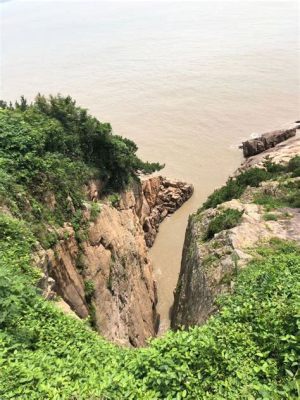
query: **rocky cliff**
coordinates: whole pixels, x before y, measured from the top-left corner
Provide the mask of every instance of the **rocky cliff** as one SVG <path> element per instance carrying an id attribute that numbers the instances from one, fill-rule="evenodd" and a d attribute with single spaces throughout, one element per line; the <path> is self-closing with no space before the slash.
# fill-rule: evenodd
<path id="1" fill-rule="evenodd" d="M 248 186 L 238 197 L 220 204 L 213 208 L 201 209 L 189 218 L 184 245 L 180 274 L 174 297 L 171 326 L 175 329 L 181 326 L 189 326 L 201 324 L 213 313 L 218 309 L 215 300 L 218 295 L 233 290 L 235 276 L 239 268 L 243 268 L 253 256 L 253 247 L 266 240 L 276 238 L 300 241 L 300 180 L 299 171 L 294 174 L 288 173 L 280 173 L 272 179 L 262 182 L 258 185 Z M 300 154 L 300 139 L 295 137 L 264 153 L 248 159 L 237 172 L 236 177 L 254 167 L 265 169 L 267 164 L 272 171 L 280 170 L 294 157 Z M 230 226 L 229 216 L 234 214 L 238 216 L 237 220 Z M 220 226 L 222 220 L 224 226 L 216 230 L 217 222 Z M 208 235 L 209 228 L 217 233 Z"/>
<path id="2" fill-rule="evenodd" d="M 182 182 L 171 180 L 159 176 L 148 179 L 143 182 L 142 186 L 143 200 L 141 210 L 137 211 L 141 221 L 145 235 L 145 240 L 148 247 L 152 246 L 159 228 L 160 223 L 169 215 L 175 212 L 186 201 L 193 195 L 193 185 Z"/>
<path id="3" fill-rule="evenodd" d="M 59 239 L 53 248 L 47 251 L 41 249 L 36 254 L 36 263 L 44 270 L 44 278 L 41 282 L 45 295 L 51 298 L 58 294 L 69 307 L 81 318 L 89 318 L 96 329 L 104 336 L 120 344 L 136 346 L 145 345 L 146 339 L 156 334 L 159 322 L 159 317 L 156 312 L 157 294 L 147 247 L 152 245 L 160 223 L 168 214 L 175 211 L 193 192 L 192 186 L 179 182 L 173 182 L 161 177 L 154 177 L 140 183 L 136 182 L 132 184 L 130 189 L 115 197 L 113 202 L 108 198 L 101 198 L 101 182 L 92 181 L 87 189 L 87 195 L 92 202 L 86 202 L 85 219 L 90 222 L 81 236 L 68 224 L 56 232 Z M 95 204 L 98 208 L 97 216 L 91 219 L 92 209 Z"/>

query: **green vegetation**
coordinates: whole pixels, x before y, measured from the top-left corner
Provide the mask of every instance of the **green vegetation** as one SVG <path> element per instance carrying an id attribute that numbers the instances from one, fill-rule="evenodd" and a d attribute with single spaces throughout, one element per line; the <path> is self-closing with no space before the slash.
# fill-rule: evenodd
<path id="1" fill-rule="evenodd" d="M 101 208 L 100 204 L 96 202 L 92 202 L 91 205 L 90 216 L 90 220 L 94 223 L 100 213 L 101 212 Z"/>
<path id="2" fill-rule="evenodd" d="M 238 199 L 243 193 L 247 186 L 258 187 L 261 182 L 278 178 L 289 173 L 293 177 L 299 176 L 299 172 L 300 156 L 296 156 L 285 166 L 276 164 L 269 161 L 265 161 L 264 168 L 253 167 L 243 172 L 235 178 L 230 178 L 224 186 L 214 191 L 208 198 L 199 211 L 202 211 L 209 208 L 215 208 L 217 205 L 235 198 Z"/>
<path id="3" fill-rule="evenodd" d="M 298 331 L 299 313 L 300 252 L 298 247 L 292 243 L 275 240 L 268 246 L 262 246 L 257 251 L 259 257 L 237 276 L 234 295 L 222 297 L 219 301 L 220 313 L 209 320 L 206 325 L 185 331 L 169 332 L 163 337 L 153 340 L 148 348 L 133 350 L 120 348 L 107 342 L 82 322 L 64 315 L 41 297 L 35 284 L 40 275 L 31 265 L 30 254 L 36 242 L 25 224 L 12 217 L 0 213 L 0 398 L 29 400 L 64 399 L 196 399 L 294 399 L 300 394 L 297 379 L 299 348 L 296 337 Z M 86 280 L 86 295 L 92 295 L 93 287 Z"/>
<path id="4" fill-rule="evenodd" d="M 266 170 L 259 168 L 251 168 L 242 173 L 235 178 L 231 178 L 227 181 L 226 185 L 214 191 L 208 198 L 206 202 L 202 206 L 201 210 L 211 208 L 215 208 L 217 205 L 235 198 L 239 198 L 243 193 L 247 186 L 251 186 L 256 187 L 262 182 L 272 178 L 272 174 Z"/>
<path id="5" fill-rule="evenodd" d="M 108 201 L 110 202 L 113 207 L 117 207 L 119 204 L 120 200 L 120 196 L 117 194 L 115 193 L 108 196 Z"/>
<path id="6" fill-rule="evenodd" d="M 7 207 L 15 216 L 24 219 L 31 224 L 31 228 L 45 247 L 53 245 L 53 238 L 47 237 L 48 226 L 61 226 L 65 222 L 77 219 L 77 225 L 82 226 L 83 190 L 83 184 L 92 178 L 100 178 L 105 184 L 106 192 L 116 192 L 124 188 L 131 179 L 137 179 L 137 172 L 150 173 L 163 167 L 156 163 L 144 163 L 136 156 L 137 146 L 131 140 L 112 134 L 111 124 L 99 122 L 96 118 L 89 115 L 85 109 L 78 107 L 71 97 L 58 96 L 47 99 L 39 94 L 30 106 L 24 98 L 13 106 L 1 101 L 0 120 L 0 204 Z"/>
<path id="7" fill-rule="evenodd" d="M 278 208 L 283 207 L 287 205 L 281 198 L 277 198 L 271 195 L 265 194 L 260 194 L 256 196 L 255 197 L 254 202 L 257 204 L 262 205 L 265 207 L 266 211 L 270 211 L 275 209 Z"/>
<path id="8" fill-rule="evenodd" d="M 236 209 L 232 209 L 228 208 L 216 216 L 209 222 L 204 239 L 205 240 L 209 240 L 214 237 L 215 234 L 226 229 L 230 229 L 238 225 L 244 212 Z"/>
<path id="9" fill-rule="evenodd" d="M 293 177 L 299 177 L 300 175 L 300 155 L 299 155 L 290 160 L 290 161 L 288 165 L 287 170 L 289 172 L 291 172 Z"/>
<path id="10" fill-rule="evenodd" d="M 300 181 L 298 180 L 287 181 L 282 183 L 279 187 L 280 191 L 276 196 L 267 194 L 261 193 L 255 196 L 254 202 L 265 207 L 266 211 L 270 211 L 277 208 L 283 207 L 287 207 L 300 208 Z"/>
<path id="11" fill-rule="evenodd" d="M 278 218 L 277 215 L 276 215 L 272 213 L 268 213 L 264 214 L 264 217 L 263 217 L 265 221 L 277 221 Z"/>
<path id="12" fill-rule="evenodd" d="M 90 302 L 91 299 L 94 294 L 95 291 L 94 282 L 90 280 L 86 280 L 84 283 L 85 296 L 88 302 Z"/>

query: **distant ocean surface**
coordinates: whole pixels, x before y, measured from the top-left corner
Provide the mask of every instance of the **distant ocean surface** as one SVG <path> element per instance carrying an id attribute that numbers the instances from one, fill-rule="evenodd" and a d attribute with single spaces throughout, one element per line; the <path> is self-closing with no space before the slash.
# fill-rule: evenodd
<path id="1" fill-rule="evenodd" d="M 163 224 L 151 253 L 158 282 L 159 302 L 163 329 L 168 326 L 168 315 L 179 270 L 182 245 L 188 215 L 196 209 L 210 192 L 223 183 L 241 161 L 241 155 L 237 145 L 252 134 L 287 126 L 299 117 L 300 104 L 299 97 L 299 13 L 297 2 L 247 1 L 202 1 L 194 2 L 150 1 L 146 2 L 62 1 L 8 1 L 1 4 L 1 98 L 13 101 L 21 95 L 31 99 L 39 92 L 46 94 L 69 94 L 101 120 L 111 122 L 115 132 L 133 139 L 139 145 L 139 153 L 144 159 L 166 163 L 164 175 L 192 182 L 195 187 L 195 195 L 185 206 Z"/>

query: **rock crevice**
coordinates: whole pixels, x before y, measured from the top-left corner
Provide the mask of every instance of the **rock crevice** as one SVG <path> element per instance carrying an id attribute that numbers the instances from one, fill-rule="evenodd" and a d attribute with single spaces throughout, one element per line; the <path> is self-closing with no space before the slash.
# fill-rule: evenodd
<path id="1" fill-rule="evenodd" d="M 93 326 L 105 337 L 119 344 L 131 346 L 144 346 L 149 337 L 155 336 L 159 323 L 159 316 L 156 311 L 157 297 L 156 283 L 154 279 L 151 260 L 148 255 L 148 249 L 153 243 L 160 224 L 163 219 L 182 205 L 192 194 L 192 186 L 179 182 L 173 182 L 161 177 L 153 177 L 148 180 L 133 183 L 129 189 L 120 194 L 119 200 L 112 206 L 109 200 L 99 201 L 101 186 L 99 182 L 91 183 L 86 193 L 90 201 L 98 202 L 100 209 L 98 214 L 89 225 L 84 239 L 78 240 L 72 226 L 67 224 L 57 232 L 59 239 L 54 248 L 46 251 L 41 250 L 36 255 L 36 263 L 44 270 L 44 279 L 41 284 L 46 296 L 50 299 L 56 292 L 81 319 L 90 316 Z M 86 203 L 85 217 L 90 222 L 91 212 L 91 203 Z"/>

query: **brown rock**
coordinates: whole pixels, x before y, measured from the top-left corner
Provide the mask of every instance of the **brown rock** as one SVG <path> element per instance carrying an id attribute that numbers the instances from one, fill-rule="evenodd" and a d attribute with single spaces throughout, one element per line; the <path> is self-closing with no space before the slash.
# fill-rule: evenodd
<path id="1" fill-rule="evenodd" d="M 158 231 L 160 223 L 170 214 L 174 213 L 186 201 L 193 195 L 193 186 L 184 182 L 169 180 L 163 177 L 159 176 L 157 177 L 153 177 L 144 181 L 142 185 L 143 199 L 143 204 L 139 214 L 138 212 L 145 234 L 145 240 L 148 247 L 152 246 Z"/>
<path id="2" fill-rule="evenodd" d="M 279 130 L 275 131 L 266 133 L 257 138 L 245 141 L 242 145 L 244 157 L 249 157 L 264 152 L 264 151 L 274 147 L 279 143 L 284 141 L 296 135 L 296 127 L 291 129 Z"/>

